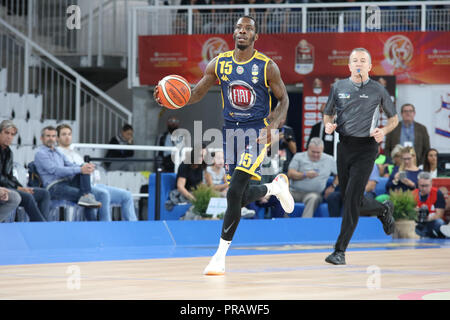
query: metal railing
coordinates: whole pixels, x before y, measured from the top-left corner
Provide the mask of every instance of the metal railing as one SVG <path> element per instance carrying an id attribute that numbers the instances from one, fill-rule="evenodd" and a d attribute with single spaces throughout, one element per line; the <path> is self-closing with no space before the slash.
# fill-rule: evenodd
<path id="1" fill-rule="evenodd" d="M 54 55 L 69 56 L 73 55 L 82 56 L 81 62 L 82 66 L 102 66 L 104 61 L 103 57 L 106 55 L 126 58 L 127 48 L 127 15 L 128 7 L 134 5 L 148 5 L 148 0 L 105 0 L 77 1 L 78 12 L 73 11 L 73 1 L 69 0 L 6 0 L 0 7 L 0 17 Z M 71 19 L 72 14 L 80 14 L 78 27 L 68 28 L 69 21 L 76 21 Z M 93 59 L 94 55 L 98 59 Z"/>
<path id="2" fill-rule="evenodd" d="M 137 70 L 138 61 L 137 46 L 138 37 L 142 35 L 188 34 L 232 34 L 234 22 L 243 14 L 253 16 L 260 26 L 260 33 L 298 33 L 321 32 L 390 32 L 413 31 L 450 31 L 450 1 L 391 1 L 383 2 L 298 4 L 233 5 L 156 6 L 130 6 L 128 10 L 128 84 L 130 88 L 140 85 Z"/>
<path id="3" fill-rule="evenodd" d="M 7 70 L 7 91 L 22 94 L 34 93 L 43 97 L 43 117 L 47 119 L 66 120 L 76 120 L 78 125 L 79 139 L 83 142 L 104 142 L 117 133 L 125 123 L 131 123 L 132 113 L 84 78 L 27 37 L 5 21 L 0 18 L 0 68 Z"/>

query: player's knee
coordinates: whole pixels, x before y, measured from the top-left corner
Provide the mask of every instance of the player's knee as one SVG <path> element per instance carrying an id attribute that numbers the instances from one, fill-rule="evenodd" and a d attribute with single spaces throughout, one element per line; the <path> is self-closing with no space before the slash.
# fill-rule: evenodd
<path id="1" fill-rule="evenodd" d="M 244 191 L 244 189 L 242 185 L 234 183 L 231 183 L 227 192 L 227 200 L 230 201 L 241 203 Z"/>

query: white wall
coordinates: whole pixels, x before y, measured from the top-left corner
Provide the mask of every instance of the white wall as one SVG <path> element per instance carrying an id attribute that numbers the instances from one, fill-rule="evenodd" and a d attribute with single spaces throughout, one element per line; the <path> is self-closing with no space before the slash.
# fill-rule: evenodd
<path id="1" fill-rule="evenodd" d="M 419 85 L 397 85 L 398 91 L 397 102 L 396 104 L 398 112 L 400 116 L 400 107 L 405 103 L 412 103 L 416 109 L 415 121 L 419 122 L 427 127 L 430 138 L 431 147 L 438 149 L 441 153 L 445 152 L 450 153 L 450 138 L 434 133 L 437 127 L 450 133 L 450 111 L 448 110 L 441 109 L 442 99 L 450 104 L 450 84 L 440 85 L 427 85 L 421 84 Z"/>

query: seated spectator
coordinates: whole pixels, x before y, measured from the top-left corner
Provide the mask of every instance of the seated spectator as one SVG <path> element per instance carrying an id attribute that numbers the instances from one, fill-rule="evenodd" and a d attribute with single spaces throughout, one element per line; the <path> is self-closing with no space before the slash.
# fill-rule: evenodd
<path id="1" fill-rule="evenodd" d="M 324 124 L 322 120 L 321 120 L 312 126 L 310 134 L 306 145 L 308 147 L 311 139 L 315 137 L 317 137 L 321 138 L 324 143 L 324 153 L 328 154 L 329 155 L 334 156 L 334 141 L 335 137 L 334 133 L 330 134 L 326 134 Z M 323 118 L 323 112 L 326 104 L 323 103 L 321 106 L 319 111 L 321 112 Z M 322 86 L 322 81 L 316 78 L 315 82 L 317 80 L 317 86 Z"/>
<path id="2" fill-rule="evenodd" d="M 271 218 L 281 218 L 285 217 L 285 212 L 282 207 L 280 201 L 273 195 L 269 197 L 268 198 L 264 197 L 254 202 L 253 202 L 246 206 L 246 208 L 255 212 L 258 212 L 259 208 L 270 208 L 270 214 Z"/>
<path id="3" fill-rule="evenodd" d="M 179 119 L 173 116 L 172 116 L 167 119 L 167 130 L 162 134 L 158 136 L 156 143 L 159 146 L 170 147 L 177 146 L 175 145 L 183 141 L 174 141 L 175 137 L 171 134 L 179 128 Z M 163 172 L 174 172 L 174 163 L 172 160 L 172 152 L 168 151 L 158 151 L 158 157 L 160 157 L 162 161 L 162 166 Z M 176 138 L 181 140 L 184 138 L 180 136 L 180 137 Z"/>
<path id="4" fill-rule="evenodd" d="M 282 169 L 281 172 L 287 174 L 289 164 L 292 159 L 293 155 L 297 153 L 297 148 L 294 131 L 291 127 L 285 125 L 285 121 L 282 121 L 282 126 L 280 130 L 279 137 L 279 148 L 280 164 Z"/>
<path id="5" fill-rule="evenodd" d="M 69 161 L 67 157 L 55 148 L 56 144 L 57 132 L 55 127 L 47 126 L 41 131 L 41 140 L 43 145 L 39 147 L 35 155 L 35 166 L 42 180 L 43 185 L 50 193 L 52 199 L 59 200 L 67 200 L 76 203 L 80 206 L 85 207 L 85 215 L 87 220 L 97 220 L 95 208 L 99 208 L 102 204 L 97 201 L 92 193 L 91 186 L 90 175 L 95 171 L 95 165 L 89 163 L 82 166 L 77 165 Z"/>
<path id="6" fill-rule="evenodd" d="M 189 201 L 195 200 L 195 198 L 191 192 L 196 187 L 203 182 L 204 171 L 206 167 L 206 163 L 204 161 L 204 157 L 206 153 L 206 149 L 204 148 L 200 151 L 196 151 L 195 147 L 190 153 L 189 157 L 183 161 L 180 165 L 178 169 L 176 183 L 177 189 L 179 193 L 183 196 Z"/>
<path id="7" fill-rule="evenodd" d="M 291 161 L 288 171 L 288 176 L 290 179 L 290 190 L 293 197 L 296 202 L 301 202 L 305 203 L 305 208 L 302 217 L 313 217 L 314 212 L 319 205 L 322 199 L 322 192 L 325 190 L 325 195 L 333 191 L 336 185 L 332 185 L 325 189 L 327 181 L 331 174 L 337 175 L 336 161 L 331 156 L 323 153 L 324 146 L 323 142 L 320 138 L 316 137 L 311 139 L 307 152 L 296 153 Z M 335 179 L 335 183 L 338 181 Z"/>
<path id="8" fill-rule="evenodd" d="M 289 17 L 289 13 L 290 9 L 280 6 L 275 8 L 268 8 L 265 13 L 264 22 L 262 26 L 262 33 L 286 33 L 288 24 Z M 284 0 L 274 0 L 270 3 L 280 5 L 287 2 Z"/>
<path id="9" fill-rule="evenodd" d="M 335 191 L 330 194 L 326 199 L 328 206 L 330 217 L 341 217 L 342 215 L 343 204 L 339 187 Z M 375 163 L 372 172 L 366 185 L 364 196 L 368 199 L 375 199 L 376 195 L 375 190 L 376 186 L 380 178 L 379 174 L 378 167 Z M 363 212 L 360 214 L 363 215 Z"/>
<path id="10" fill-rule="evenodd" d="M 212 154 L 213 160 L 213 165 L 207 167 L 205 174 L 205 180 L 207 185 L 212 187 L 212 188 L 220 193 L 222 197 L 225 197 L 228 189 L 228 184 L 226 180 L 226 172 L 224 166 L 224 155 L 223 151 L 219 151 Z"/>
<path id="11" fill-rule="evenodd" d="M 114 137 L 112 137 L 108 144 L 133 145 L 133 128 L 130 124 L 125 124 L 118 135 Z M 105 168 L 112 171 L 114 170 L 133 171 L 134 169 L 134 165 L 126 161 L 116 161 L 114 162 L 105 162 Z M 108 158 L 132 158 L 134 155 L 134 150 L 117 150 L 108 150 L 105 157 Z"/>
<path id="12" fill-rule="evenodd" d="M 420 165 L 419 168 L 420 169 L 426 172 L 430 172 L 433 179 L 437 177 L 437 166 L 438 152 L 436 149 L 432 148 L 426 152 L 426 154 L 423 165 Z"/>
<path id="13" fill-rule="evenodd" d="M 422 171 L 416 165 L 416 155 L 413 147 L 404 147 L 401 151 L 401 162 L 400 166 L 394 168 L 392 172 L 386 185 L 386 190 L 388 194 L 392 190 L 413 190 L 417 188 L 418 174 Z"/>
<path id="14" fill-rule="evenodd" d="M 396 166 L 400 166 L 401 162 L 401 155 L 400 153 L 403 148 L 403 146 L 399 144 L 397 144 L 394 148 L 389 156 L 382 156 L 386 157 L 384 161 L 380 161 L 380 157 L 377 158 L 376 162 L 378 166 L 380 174 L 380 176 L 387 177 L 389 177 L 392 172 L 393 168 Z"/>
<path id="15" fill-rule="evenodd" d="M 5 221 L 11 213 L 12 212 L 18 207 L 22 199 L 21 198 L 18 192 L 4 188 L 0 187 L 0 223 Z"/>
<path id="16" fill-rule="evenodd" d="M 416 227 L 416 233 L 422 237 L 439 238 L 446 237 L 440 232 L 440 228 L 445 224 L 443 220 L 445 207 L 445 200 L 441 191 L 434 187 L 432 187 L 432 178 L 430 172 L 421 172 L 418 176 L 418 188 L 413 191 L 414 196 L 417 202 L 417 209 L 426 209 L 428 212 L 425 222 L 419 222 Z"/>
<path id="17" fill-rule="evenodd" d="M 10 148 L 12 142 L 18 131 L 16 126 L 11 120 L 5 120 L 0 123 L 0 186 L 6 188 L 16 191 L 20 196 L 21 200 L 19 206 L 25 207 L 24 208 L 29 217 L 30 221 L 46 221 L 50 210 L 50 194 L 45 188 L 30 188 L 22 186 L 20 182 L 13 175 L 13 154 Z"/>
<path id="18" fill-rule="evenodd" d="M 122 220 L 131 221 L 137 221 L 132 194 L 126 190 L 97 183 L 99 181 L 95 177 L 99 176 L 97 169 L 91 177 L 92 185 L 91 190 L 95 197 L 102 205 L 99 210 L 98 215 L 99 215 L 98 220 L 103 221 L 111 221 L 112 219 L 111 204 L 120 204 L 122 216 Z M 57 127 L 57 133 L 58 145 L 57 150 L 66 156 L 69 161 L 79 166 L 85 165 L 85 163 L 81 155 L 74 151 L 71 146 L 72 142 L 72 128 L 67 124 L 62 124 Z"/>

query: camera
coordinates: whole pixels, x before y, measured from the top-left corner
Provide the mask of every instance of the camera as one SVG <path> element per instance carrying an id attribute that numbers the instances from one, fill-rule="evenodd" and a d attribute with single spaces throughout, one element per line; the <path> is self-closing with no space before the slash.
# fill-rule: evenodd
<path id="1" fill-rule="evenodd" d="M 399 174 L 399 179 L 400 181 L 406 178 L 407 176 L 406 172 L 404 171 L 400 171 Z"/>
<path id="2" fill-rule="evenodd" d="M 417 222 L 419 223 L 423 223 L 427 222 L 427 220 L 429 212 L 428 207 L 425 205 L 423 205 L 423 206 L 419 208 L 418 214 L 418 218 Z"/>

